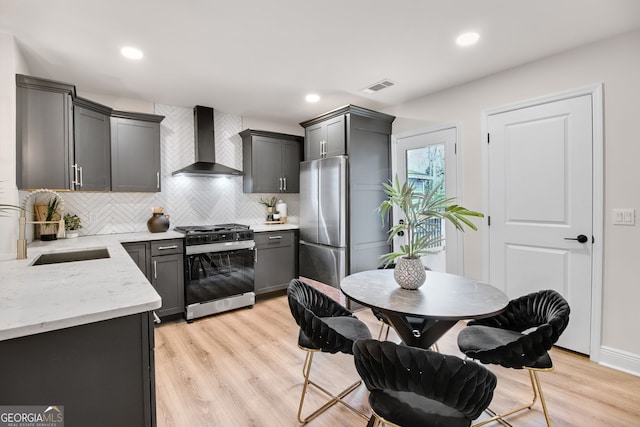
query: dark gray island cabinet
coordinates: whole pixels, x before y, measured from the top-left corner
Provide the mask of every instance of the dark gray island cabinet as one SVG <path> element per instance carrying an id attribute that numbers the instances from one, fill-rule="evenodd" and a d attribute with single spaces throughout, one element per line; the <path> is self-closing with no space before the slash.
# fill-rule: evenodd
<path id="1" fill-rule="evenodd" d="M 112 319 L 0 341 L 0 405 L 55 405 L 64 406 L 65 426 L 111 427 L 116 426 L 156 426 L 155 401 L 154 333 L 151 312 L 143 312 Z"/>
<path id="2" fill-rule="evenodd" d="M 298 234 L 297 230 L 281 230 L 277 231 L 256 232 L 254 238 L 256 245 L 255 276 L 255 291 L 256 295 L 264 294 L 275 291 L 286 289 L 291 279 L 298 277 Z"/>

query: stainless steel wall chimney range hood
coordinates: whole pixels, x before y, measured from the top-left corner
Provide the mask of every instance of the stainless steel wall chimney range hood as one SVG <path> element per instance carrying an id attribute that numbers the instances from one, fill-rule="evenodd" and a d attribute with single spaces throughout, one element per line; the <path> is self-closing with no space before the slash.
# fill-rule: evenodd
<path id="1" fill-rule="evenodd" d="M 172 175 L 211 176 L 242 176 L 243 172 L 215 162 L 215 142 L 214 119 L 214 112 L 213 108 L 201 106 L 195 106 L 194 111 L 195 156 L 194 163 L 173 172 Z"/>

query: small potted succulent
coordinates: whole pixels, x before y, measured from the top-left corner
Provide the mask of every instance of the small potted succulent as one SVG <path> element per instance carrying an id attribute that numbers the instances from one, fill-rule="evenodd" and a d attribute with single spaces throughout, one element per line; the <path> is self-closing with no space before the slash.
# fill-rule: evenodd
<path id="1" fill-rule="evenodd" d="M 429 226 L 429 220 L 436 218 L 451 222 L 457 230 L 464 231 L 465 225 L 473 230 L 478 229 L 467 217 L 485 217 L 482 213 L 469 210 L 456 204 L 454 198 L 446 198 L 440 190 L 442 183 L 435 185 L 433 189 L 423 194 L 417 190 L 412 183 L 406 182 L 401 186 L 396 175 L 395 182 L 383 183 L 385 193 L 387 197 L 378 208 L 384 226 L 390 209 L 395 206 L 400 209 L 404 218 L 388 230 L 390 242 L 395 236 L 402 236 L 406 231 L 407 237 L 407 243 L 400 246 L 399 251 L 382 255 L 382 260 L 386 266 L 395 261 L 394 277 L 400 286 L 406 289 L 416 289 L 424 283 L 426 276 L 420 257 L 434 252 L 432 248 L 442 242 L 443 238 L 440 232 Z"/>
<path id="2" fill-rule="evenodd" d="M 263 200 L 261 197 L 259 203 L 265 205 L 267 209 L 267 222 L 271 222 L 275 220 L 274 215 L 276 212 L 275 205 L 276 207 L 276 197 L 273 197 L 270 199 Z M 279 216 L 278 214 L 278 218 L 279 220 Z"/>
<path id="3" fill-rule="evenodd" d="M 40 225 L 40 240 L 45 241 L 56 240 L 58 235 L 58 230 L 60 218 L 59 207 L 60 209 L 60 200 L 56 195 L 55 197 L 50 198 L 47 205 L 43 205 L 39 215 L 43 216 Z"/>
<path id="4" fill-rule="evenodd" d="M 72 215 L 68 213 L 64 215 L 64 219 L 66 234 L 66 238 L 73 238 L 78 237 L 78 230 L 82 228 L 81 220 L 76 214 Z"/>

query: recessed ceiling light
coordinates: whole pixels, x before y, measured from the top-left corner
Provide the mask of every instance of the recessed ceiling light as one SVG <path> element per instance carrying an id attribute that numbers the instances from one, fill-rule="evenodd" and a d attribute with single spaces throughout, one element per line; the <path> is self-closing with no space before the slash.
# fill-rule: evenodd
<path id="1" fill-rule="evenodd" d="M 308 94 L 307 96 L 306 94 L 305 100 L 310 103 L 314 103 L 319 101 L 320 100 L 320 96 L 317 94 Z"/>
<path id="2" fill-rule="evenodd" d="M 459 46 L 469 46 L 475 44 L 479 39 L 479 34 L 475 32 L 468 32 L 462 34 L 457 37 L 456 42 Z"/>
<path id="3" fill-rule="evenodd" d="M 135 60 L 143 58 L 144 55 L 142 51 L 134 47 L 126 46 L 121 49 L 121 54 L 127 58 L 131 59 L 135 59 Z"/>

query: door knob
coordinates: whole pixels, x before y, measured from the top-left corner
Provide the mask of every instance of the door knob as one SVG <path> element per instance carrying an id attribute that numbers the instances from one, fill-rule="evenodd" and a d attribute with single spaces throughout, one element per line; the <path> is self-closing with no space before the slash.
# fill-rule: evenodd
<path id="1" fill-rule="evenodd" d="M 585 235 L 581 234 L 574 238 L 565 238 L 565 240 L 575 240 L 579 242 L 580 243 L 585 243 L 588 241 L 588 237 Z"/>

